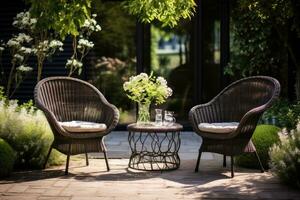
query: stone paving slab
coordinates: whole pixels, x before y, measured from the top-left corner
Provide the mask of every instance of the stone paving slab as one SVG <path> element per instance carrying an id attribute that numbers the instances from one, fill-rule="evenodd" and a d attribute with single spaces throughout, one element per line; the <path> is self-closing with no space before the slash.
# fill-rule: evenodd
<path id="1" fill-rule="evenodd" d="M 129 158 L 130 154 L 130 149 L 128 141 L 128 132 L 126 131 L 113 131 L 113 132 L 107 135 L 104 140 L 108 150 L 108 156 L 111 158 Z M 180 136 L 181 140 L 181 144 L 180 148 L 179 153 L 181 159 L 191 160 L 192 159 L 196 159 L 197 157 L 198 150 L 202 141 L 201 137 L 196 134 L 193 132 L 181 132 Z M 103 154 L 101 153 L 89 153 L 89 155 L 93 158 L 103 158 Z M 203 160 L 208 159 L 213 159 L 213 156 L 208 153 L 202 156 Z"/>
<path id="2" fill-rule="evenodd" d="M 75 159 L 71 157 L 69 175 L 64 176 L 64 166 L 52 167 L 46 170 L 40 170 L 20 172 L 15 172 L 11 177 L 0 181 L 0 200 L 28 200 L 94 200 L 117 200 L 121 199 L 148 200 L 153 200 L 206 199 L 299 199 L 300 195 L 300 191 L 292 189 L 280 184 L 278 180 L 270 172 L 261 173 L 257 170 L 251 170 L 240 168 L 236 168 L 235 178 L 230 178 L 230 168 L 222 168 L 222 155 L 213 154 L 214 159 L 202 160 L 199 173 L 193 172 L 196 160 L 183 160 L 179 169 L 166 172 L 145 172 L 136 170 L 128 169 L 128 159 L 110 159 L 109 163 L 112 171 L 106 172 L 105 163 L 103 159 L 90 159 L 90 165 L 86 167 L 84 159 Z"/>
<path id="3" fill-rule="evenodd" d="M 239 168 L 235 170 L 235 176 L 232 180 L 230 177 L 230 168 L 222 168 L 222 156 L 217 154 L 207 153 L 203 153 L 201 160 L 200 169 L 198 173 L 194 172 L 198 150 L 201 143 L 201 137 L 192 132 L 181 132 L 181 145 L 179 153 L 181 160 L 181 164 L 179 169 L 167 172 L 146 172 L 128 169 L 128 159 L 130 154 L 130 150 L 127 138 L 129 133 L 125 131 L 116 131 L 108 135 L 105 140 L 108 149 L 109 163 L 112 171 L 107 172 L 104 159 L 102 153 L 90 153 L 90 166 L 85 166 L 84 156 L 72 156 L 70 161 L 69 176 L 64 176 L 64 166 L 52 167 L 46 170 L 42 170 L 19 172 L 15 172 L 11 177 L 4 180 L 0 180 L 0 200 L 80 200 L 112 200 L 127 199 L 142 200 L 197 199 L 300 199 L 300 192 L 292 189 L 280 184 L 278 180 L 269 172 L 261 173 L 257 170 L 251 170 Z"/>

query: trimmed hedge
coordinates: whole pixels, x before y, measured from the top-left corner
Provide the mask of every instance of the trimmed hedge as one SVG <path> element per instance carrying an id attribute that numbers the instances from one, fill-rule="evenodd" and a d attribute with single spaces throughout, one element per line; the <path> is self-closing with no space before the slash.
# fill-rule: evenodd
<path id="1" fill-rule="evenodd" d="M 15 160 L 15 153 L 13 149 L 11 147 L 7 142 L 0 138 L 0 177 L 2 177 L 9 176 L 12 171 L 13 171 L 13 168 Z"/>
<path id="2" fill-rule="evenodd" d="M 268 153 L 271 146 L 279 141 L 278 133 L 281 129 L 277 127 L 272 125 L 259 125 L 255 130 L 253 136 L 252 135 L 252 140 L 256 148 L 258 154 L 265 169 L 270 169 L 269 164 L 270 158 Z M 246 153 L 236 157 L 236 164 L 242 167 L 260 169 L 260 167 L 257 159 L 254 153 Z"/>

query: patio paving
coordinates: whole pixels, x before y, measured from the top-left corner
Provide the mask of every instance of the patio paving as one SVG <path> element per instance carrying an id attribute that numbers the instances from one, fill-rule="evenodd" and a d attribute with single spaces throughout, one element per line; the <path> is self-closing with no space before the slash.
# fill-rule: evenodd
<path id="1" fill-rule="evenodd" d="M 104 160 L 97 154 L 91 154 L 90 165 L 86 167 L 84 159 L 78 159 L 78 157 L 71 157 L 70 167 L 68 176 L 64 176 L 64 166 L 51 167 L 46 170 L 42 170 L 14 172 L 12 176 L 4 180 L 0 180 L 0 200 L 12 199 L 17 200 L 34 199 L 77 200 L 136 199 L 150 200 L 159 199 L 270 199 L 299 199 L 300 195 L 300 191 L 292 189 L 280 184 L 278 180 L 272 176 L 270 172 L 261 173 L 257 170 L 253 170 L 237 168 L 234 179 L 230 178 L 230 168 L 222 168 L 222 156 L 215 154 L 205 153 L 204 157 L 201 161 L 200 170 L 197 174 L 193 172 L 196 160 L 195 156 L 202 139 L 193 133 L 185 131 L 182 135 L 182 144 L 180 152 L 181 161 L 181 165 L 179 169 L 167 172 L 145 172 L 133 170 L 127 168 L 129 151 L 126 132 L 115 132 L 105 139 L 108 146 L 109 156 L 114 159 L 109 160 L 111 171 L 107 172 Z"/>

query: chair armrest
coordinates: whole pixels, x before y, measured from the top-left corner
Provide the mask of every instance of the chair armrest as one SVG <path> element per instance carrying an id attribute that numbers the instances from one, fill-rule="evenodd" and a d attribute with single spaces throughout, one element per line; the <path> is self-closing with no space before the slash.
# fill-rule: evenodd
<path id="1" fill-rule="evenodd" d="M 58 122 L 57 118 L 56 117 L 53 112 L 52 112 L 40 103 L 39 100 L 36 100 L 35 105 L 36 103 L 36 107 L 42 111 L 47 119 L 48 123 L 49 124 L 54 135 L 56 135 L 57 132 L 62 135 L 66 137 L 71 137 L 71 134 L 64 130 Z"/>
<path id="2" fill-rule="evenodd" d="M 107 126 L 106 134 L 107 134 L 113 130 L 117 125 L 119 121 L 119 112 L 117 108 L 113 105 L 108 103 L 109 102 L 105 102 L 104 104 L 103 113 L 102 111 L 101 121 L 103 121 Z"/>
<path id="3" fill-rule="evenodd" d="M 237 137 L 235 136 L 240 135 L 240 137 L 247 138 L 251 138 L 254 131 L 261 116 L 268 107 L 269 106 L 263 105 L 252 109 L 245 114 L 242 118 L 239 123 L 239 125 L 234 133 L 230 134 L 229 138 Z"/>
<path id="4" fill-rule="evenodd" d="M 218 117 L 217 116 L 218 111 L 218 107 L 216 106 L 214 101 L 212 101 L 205 104 L 203 104 L 197 105 L 192 108 L 191 109 L 189 113 L 189 121 L 191 122 L 193 129 L 196 133 L 200 134 L 200 132 L 198 126 L 201 123 L 210 123 L 215 122 L 218 120 L 214 118 Z M 201 134 L 202 136 L 202 133 Z"/>

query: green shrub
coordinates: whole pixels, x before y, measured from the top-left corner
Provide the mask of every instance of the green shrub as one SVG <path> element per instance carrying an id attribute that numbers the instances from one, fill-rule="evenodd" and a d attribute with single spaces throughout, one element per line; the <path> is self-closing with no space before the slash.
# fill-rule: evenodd
<path id="1" fill-rule="evenodd" d="M 277 127 L 272 125 L 259 125 L 255 130 L 253 136 L 252 135 L 252 140 L 256 148 L 258 154 L 265 169 L 269 169 L 268 163 L 270 159 L 268 153 L 270 147 L 275 143 L 279 141 L 278 132 L 281 130 Z M 260 167 L 257 159 L 254 153 L 246 153 L 236 157 L 236 164 L 243 167 L 260 169 Z"/>
<path id="2" fill-rule="evenodd" d="M 297 129 L 292 131 L 289 135 L 283 132 L 280 133 L 280 140 L 279 144 L 276 144 L 272 146 L 269 153 L 270 155 L 270 164 L 272 172 L 278 176 L 281 181 L 287 184 L 300 188 L 300 127 L 297 127 Z"/>
<path id="3" fill-rule="evenodd" d="M 14 151 L 9 144 L 2 139 L 0 137 L 0 177 L 8 176 L 12 172 L 15 160 L 15 153 Z"/>
<path id="4" fill-rule="evenodd" d="M 53 135 L 46 119 L 42 112 L 33 108 L 27 105 L 25 106 L 18 106 L 16 102 L 11 100 L 4 103 L 4 101 L 0 101 L 0 137 L 4 138 L 13 148 L 16 152 L 17 156 L 15 164 L 15 168 L 38 169 L 42 167 L 45 160 L 46 155 L 51 144 L 53 140 Z M 58 154 L 59 153 L 55 152 L 51 154 L 50 162 L 58 163 Z"/>
<path id="5" fill-rule="evenodd" d="M 266 111 L 262 117 L 262 121 L 265 123 L 269 123 L 270 120 L 275 122 L 271 122 L 272 124 L 277 126 L 281 128 L 287 128 L 288 130 L 295 129 L 298 121 L 300 120 L 300 102 L 289 102 L 288 100 L 284 99 L 280 99 L 275 102 L 271 108 Z"/>

